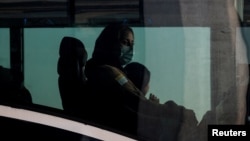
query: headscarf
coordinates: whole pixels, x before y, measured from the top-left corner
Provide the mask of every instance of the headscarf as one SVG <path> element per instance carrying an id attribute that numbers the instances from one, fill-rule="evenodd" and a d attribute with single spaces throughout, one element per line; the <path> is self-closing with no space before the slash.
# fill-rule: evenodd
<path id="1" fill-rule="evenodd" d="M 121 48 L 120 50 L 121 41 L 126 35 L 129 31 L 130 32 L 133 34 L 134 34 L 132 29 L 127 25 L 122 23 L 113 23 L 108 25 L 103 29 L 103 30 L 97 39 L 95 43 L 95 46 L 94 51 L 92 55 L 92 60 L 99 65 L 104 65 L 104 64 L 113 66 L 118 68 L 122 70 L 122 67 L 119 58 L 121 54 Z"/>

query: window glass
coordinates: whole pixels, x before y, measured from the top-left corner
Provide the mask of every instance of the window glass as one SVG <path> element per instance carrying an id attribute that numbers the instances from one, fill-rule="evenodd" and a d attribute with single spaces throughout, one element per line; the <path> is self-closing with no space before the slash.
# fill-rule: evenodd
<path id="1" fill-rule="evenodd" d="M 143 28 L 133 27 L 135 34 L 135 54 L 133 61 L 139 62 L 144 64 L 151 70 L 152 74 L 150 85 L 150 92 L 154 93 L 160 98 L 160 102 L 164 103 L 169 100 L 173 100 L 177 103 L 186 107 L 194 110 L 199 119 L 200 119 L 205 112 L 210 109 L 210 32 L 209 28 L 194 27 L 190 28 L 175 27 Z M 59 94 L 58 85 L 57 63 L 59 56 L 59 48 L 61 40 L 65 36 L 70 36 L 78 38 L 84 43 L 88 53 L 88 57 L 91 58 L 95 40 L 99 34 L 102 28 L 58 28 L 57 29 L 45 28 L 41 29 L 37 28 L 31 28 L 25 29 L 25 84 L 33 95 L 33 102 L 40 104 L 58 108 L 62 108 Z M 197 102 L 192 102 L 195 100 L 191 97 L 197 97 Z M 199 106 L 201 101 L 203 106 Z"/>
<path id="2" fill-rule="evenodd" d="M 250 35 L 249 37 L 250 33 L 250 28 L 248 27 L 243 27 L 238 30 L 242 31 L 243 38 L 245 39 L 245 42 L 247 49 L 246 48 L 247 54 L 249 57 L 250 54 L 250 47 L 249 49 L 250 45 Z M 249 61 L 250 63 L 250 58 L 248 57 L 248 63 Z"/>
<path id="3" fill-rule="evenodd" d="M 9 29 L 7 28 L 0 28 L 0 65 L 4 66 L 2 67 L 10 68 L 10 38 Z"/>
<path id="4" fill-rule="evenodd" d="M 96 26 L 105 25 L 108 23 L 116 21 L 122 21 L 131 23 L 134 25 L 143 25 L 142 23 L 143 19 L 142 10 L 142 0 L 129 0 L 131 1 L 122 0 L 108 1 L 98 0 L 92 1 L 94 0 L 84 0 L 86 1 L 79 0 L 75 0 L 74 17 L 76 26 L 77 25 L 81 25 L 86 26 L 84 25 L 91 26 Z"/>
<path id="5" fill-rule="evenodd" d="M 0 23 L 0 26 L 8 27 L 11 26 L 23 26 L 27 27 L 38 26 L 68 26 L 70 23 L 68 12 L 67 13 L 68 7 L 68 1 L 66 0 L 26 0 L 22 1 L 18 0 L 0 0 L 1 5 L 0 6 L 0 17 L 1 21 L 6 21 Z"/>

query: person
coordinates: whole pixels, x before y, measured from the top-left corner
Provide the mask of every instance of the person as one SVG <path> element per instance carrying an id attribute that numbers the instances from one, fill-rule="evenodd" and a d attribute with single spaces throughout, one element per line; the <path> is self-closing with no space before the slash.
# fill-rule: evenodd
<path id="1" fill-rule="evenodd" d="M 134 85 L 132 81 L 127 78 L 125 69 L 124 68 L 127 64 L 131 62 L 133 58 L 134 40 L 134 33 L 131 27 L 122 23 L 113 23 L 106 26 L 101 32 L 96 40 L 92 57 L 86 62 L 85 72 L 87 79 L 88 92 L 91 97 L 89 97 L 90 105 L 90 110 L 83 112 L 90 117 L 87 118 L 94 122 L 110 128 L 124 132 L 131 135 L 135 135 L 141 139 L 138 140 L 153 140 L 157 141 L 164 140 L 177 140 L 181 125 L 185 119 L 183 119 L 183 111 L 185 108 L 176 104 L 169 103 L 163 104 L 152 102 L 146 98 L 142 91 Z"/>
<path id="2" fill-rule="evenodd" d="M 126 74 L 126 75 L 135 85 L 144 95 L 145 96 L 146 96 L 149 90 L 150 84 L 150 79 L 151 73 L 148 68 L 144 65 L 138 62 L 132 62 L 128 64 L 124 67 Z M 159 103 L 160 101 L 158 97 L 151 93 L 150 92 L 149 99 L 150 100 L 154 102 Z"/>
<path id="3" fill-rule="evenodd" d="M 31 94 L 21 81 L 20 78 L 15 77 L 15 76 L 11 70 L 11 69 L 0 66 L 0 94 L 0 102 L 6 102 L 16 104 L 27 105 L 31 105 L 32 103 L 32 98 Z"/>
<path id="4" fill-rule="evenodd" d="M 93 53 L 91 58 L 87 61 L 85 69 L 85 73 L 87 78 L 88 91 L 90 96 L 93 101 L 100 106 L 93 106 L 92 110 L 87 111 L 90 115 L 89 119 L 94 120 L 102 124 L 106 124 L 115 128 L 119 128 L 120 123 L 115 122 L 119 115 L 120 118 L 125 117 L 124 111 L 122 110 L 124 99 L 125 90 L 137 88 L 131 83 L 128 83 L 129 80 L 125 77 L 124 69 L 123 67 L 132 60 L 133 56 L 134 34 L 132 28 L 125 24 L 121 23 L 111 23 L 104 28 L 96 40 Z M 130 120 L 131 124 L 130 125 L 136 125 L 136 120 Z M 124 127 L 123 129 L 129 132 L 129 127 Z M 101 114 L 101 112 L 95 112 L 97 111 L 105 111 L 105 115 Z M 136 100 L 134 103 L 136 108 Z M 142 93 L 137 93 L 140 94 L 142 98 Z M 130 124 L 124 124 L 125 126 Z"/>
<path id="5" fill-rule="evenodd" d="M 114 23 L 107 26 L 106 27 L 101 33 L 97 39 L 95 45 L 94 52 L 93 50 L 92 58 L 88 61 L 87 65 L 93 64 L 94 65 L 109 65 L 117 68 L 121 70 L 123 70 L 123 66 L 130 62 L 132 60 L 133 56 L 134 35 L 133 31 L 130 27 L 123 24 L 118 24 Z"/>
<path id="6" fill-rule="evenodd" d="M 96 40 L 94 50 L 91 58 L 87 61 L 86 66 L 85 73 L 88 80 L 89 87 L 93 86 L 92 93 L 94 93 L 93 95 L 101 93 L 107 93 L 113 98 L 117 97 L 121 90 L 129 90 L 136 89 L 137 93 L 136 94 L 141 97 L 144 97 L 143 93 L 139 91 L 136 87 L 131 81 L 126 78 L 124 67 L 127 64 L 131 61 L 133 57 L 134 41 L 134 33 L 131 27 L 125 24 L 121 23 L 111 23 L 105 27 Z M 105 99 L 107 96 L 99 95 Z M 96 89 L 97 86 L 100 89 Z M 112 89 L 109 88 L 112 87 Z"/>
<path id="7" fill-rule="evenodd" d="M 138 62 L 131 62 L 124 67 L 126 74 L 126 75 L 135 85 L 138 88 L 142 91 L 145 96 L 148 93 L 150 85 L 149 86 L 151 73 L 150 71 L 146 66 Z M 178 115 L 189 119 L 182 122 L 184 126 L 180 126 L 179 136 L 180 135 L 183 137 L 186 132 L 187 129 L 193 132 L 195 132 L 196 128 L 197 120 L 194 116 L 195 115 L 193 111 L 182 106 L 178 106 L 174 101 L 170 100 L 164 103 L 165 106 L 173 109 L 177 111 L 180 109 L 182 109 L 182 115 Z M 160 103 L 158 97 L 151 93 L 150 92 L 149 99 L 149 100 L 156 103 Z M 178 138 L 181 139 L 183 139 L 182 138 Z"/>

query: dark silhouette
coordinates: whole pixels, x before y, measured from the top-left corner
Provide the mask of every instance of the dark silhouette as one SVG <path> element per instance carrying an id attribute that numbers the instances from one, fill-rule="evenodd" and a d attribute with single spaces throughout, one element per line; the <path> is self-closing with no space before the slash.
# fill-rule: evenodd
<path id="1" fill-rule="evenodd" d="M 95 120 L 101 124 L 107 125 L 114 128 L 124 130 L 127 132 L 136 132 L 130 130 L 132 129 L 136 130 L 137 119 L 129 115 L 129 111 L 124 109 L 125 105 L 126 98 L 124 98 L 127 89 L 125 87 L 130 86 L 127 84 L 127 80 L 124 73 L 123 66 L 131 61 L 133 53 L 134 35 L 133 30 L 128 26 L 124 24 L 118 24 L 114 23 L 109 25 L 105 27 L 96 40 L 94 50 L 91 59 L 87 61 L 86 68 L 86 73 L 89 92 L 92 97 L 95 106 L 90 107 L 95 110 L 90 111 L 93 116 L 91 119 Z M 137 107 L 138 100 L 135 99 L 135 107 Z M 122 122 L 122 119 L 126 117 L 126 122 Z M 131 86 L 135 88 L 134 84 Z M 141 91 L 139 94 L 142 95 Z"/>
<path id="2" fill-rule="evenodd" d="M 15 78 L 11 70 L 7 68 L 0 66 L 0 102 L 17 104 L 28 105 L 32 104 L 32 97 L 29 91 L 23 84 L 21 81 Z"/>
<path id="3" fill-rule="evenodd" d="M 148 92 L 150 87 L 150 74 L 151 74 L 148 68 L 144 65 L 138 62 L 132 62 L 128 64 L 124 67 L 126 74 L 126 75 L 135 85 L 145 96 Z M 157 103 L 159 103 L 159 99 L 154 94 L 150 93 L 149 98 L 149 100 L 153 101 Z"/>
<path id="4" fill-rule="evenodd" d="M 59 55 L 57 70 L 59 75 L 58 82 L 60 94 L 62 102 L 63 108 L 66 112 L 73 114 L 75 114 L 79 113 L 79 109 L 84 101 L 86 93 L 85 91 L 86 83 L 86 78 L 84 73 L 84 69 L 87 59 L 87 52 L 86 52 L 84 44 L 79 40 L 73 37 L 64 37 L 61 41 L 59 52 L 60 56 Z"/>
<path id="5" fill-rule="evenodd" d="M 98 123 L 108 127 L 134 135 L 136 135 L 141 140 L 157 141 L 162 140 L 177 140 L 181 127 L 183 123 L 187 124 L 188 123 L 183 116 L 189 115 L 187 116 L 195 120 L 196 120 L 193 111 L 189 112 L 182 106 L 177 105 L 173 102 L 168 102 L 165 104 L 161 104 L 150 101 L 144 95 L 126 76 L 124 65 L 128 64 L 132 59 L 133 52 L 134 35 L 133 31 L 129 26 L 122 24 L 110 24 L 103 29 L 96 41 L 94 51 L 91 59 L 87 61 L 86 68 L 86 72 L 89 95 L 91 96 L 92 102 L 91 111 L 88 111 L 88 115 L 91 115 L 91 119 Z M 189 113 L 191 114 L 184 114 Z"/>
<path id="6" fill-rule="evenodd" d="M 148 91 L 149 87 L 150 77 L 150 72 L 148 68 L 142 64 L 137 62 L 132 62 L 128 64 L 124 67 L 127 76 L 135 85 L 136 87 L 142 91 L 144 95 L 146 95 Z"/>

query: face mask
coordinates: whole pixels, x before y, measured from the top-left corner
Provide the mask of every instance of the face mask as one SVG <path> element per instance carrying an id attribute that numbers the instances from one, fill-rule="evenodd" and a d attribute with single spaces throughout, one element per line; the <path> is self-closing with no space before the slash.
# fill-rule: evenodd
<path id="1" fill-rule="evenodd" d="M 121 52 L 120 61 L 122 65 L 126 65 L 127 64 L 132 60 L 133 56 L 133 48 L 125 45 L 122 45 L 121 48 Z"/>

